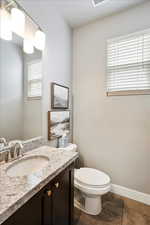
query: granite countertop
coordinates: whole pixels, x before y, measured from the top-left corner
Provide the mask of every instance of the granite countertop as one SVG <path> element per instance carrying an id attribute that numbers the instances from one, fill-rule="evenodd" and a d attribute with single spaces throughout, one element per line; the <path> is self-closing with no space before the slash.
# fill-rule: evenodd
<path id="1" fill-rule="evenodd" d="M 0 166 L 0 224 L 1 224 L 7 219 L 18 209 L 23 205 L 38 192 L 56 176 L 63 170 L 69 166 L 72 162 L 78 158 L 78 153 L 76 152 L 64 150 L 63 149 L 59 150 L 58 149 L 47 146 L 42 146 L 26 153 L 25 154 L 22 158 L 28 157 L 29 156 L 33 156 L 40 155 L 45 156 L 49 158 L 49 161 L 47 165 L 42 169 L 31 174 L 27 176 L 15 177 L 10 177 L 6 174 L 6 170 L 14 161 L 10 163 L 6 163 Z"/>

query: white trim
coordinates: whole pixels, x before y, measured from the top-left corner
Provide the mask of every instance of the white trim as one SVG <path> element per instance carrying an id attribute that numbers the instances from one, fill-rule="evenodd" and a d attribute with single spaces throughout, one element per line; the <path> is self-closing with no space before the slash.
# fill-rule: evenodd
<path id="1" fill-rule="evenodd" d="M 150 205 L 150 194 L 143 193 L 135 190 L 124 187 L 119 185 L 113 184 L 112 183 L 112 188 L 111 192 L 119 195 L 125 197 L 129 198 L 134 200 L 145 204 Z"/>
<path id="2" fill-rule="evenodd" d="M 40 100 L 42 99 L 42 96 L 27 96 L 26 100 L 27 98 L 27 101 Z"/>

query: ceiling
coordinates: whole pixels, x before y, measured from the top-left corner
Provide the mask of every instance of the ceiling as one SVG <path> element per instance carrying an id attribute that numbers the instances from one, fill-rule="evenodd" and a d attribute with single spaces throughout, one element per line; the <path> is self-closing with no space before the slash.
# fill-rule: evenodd
<path id="1" fill-rule="evenodd" d="M 49 5 L 53 7 L 56 7 L 65 18 L 67 20 L 71 27 L 77 27 L 87 23 L 98 18 L 102 18 L 107 16 L 121 11 L 145 2 L 147 2 L 150 0 L 106 0 L 104 1 L 96 7 L 93 6 L 93 0 L 32 0 L 32 3 L 37 4 L 39 3 L 46 6 Z M 27 0 L 23 0 L 24 2 Z"/>

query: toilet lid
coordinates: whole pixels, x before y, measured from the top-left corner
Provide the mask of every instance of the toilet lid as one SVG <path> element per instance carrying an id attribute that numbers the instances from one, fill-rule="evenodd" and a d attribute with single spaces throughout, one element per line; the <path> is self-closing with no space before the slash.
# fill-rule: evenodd
<path id="1" fill-rule="evenodd" d="M 110 177 L 106 174 L 105 173 L 95 169 L 91 168 L 82 168 L 75 170 L 75 178 L 77 182 L 78 180 L 78 182 L 88 186 L 97 187 L 103 187 L 109 184 L 110 182 Z"/>

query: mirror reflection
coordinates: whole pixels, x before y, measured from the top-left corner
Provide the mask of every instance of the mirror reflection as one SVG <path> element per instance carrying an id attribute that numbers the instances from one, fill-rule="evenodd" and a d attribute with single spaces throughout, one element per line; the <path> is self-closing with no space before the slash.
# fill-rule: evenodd
<path id="1" fill-rule="evenodd" d="M 0 137 L 5 137 L 7 141 L 16 140 L 26 140 L 38 136 L 42 136 L 41 128 L 42 124 L 41 121 L 42 117 L 41 112 L 42 83 L 42 52 L 34 48 L 34 52 L 29 54 L 24 53 L 23 48 L 23 39 L 17 34 L 13 33 L 13 37 L 11 41 L 3 40 L 5 39 L 0 38 Z"/>

